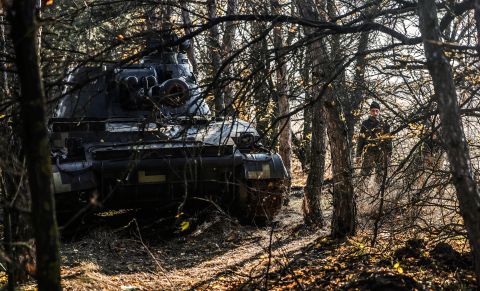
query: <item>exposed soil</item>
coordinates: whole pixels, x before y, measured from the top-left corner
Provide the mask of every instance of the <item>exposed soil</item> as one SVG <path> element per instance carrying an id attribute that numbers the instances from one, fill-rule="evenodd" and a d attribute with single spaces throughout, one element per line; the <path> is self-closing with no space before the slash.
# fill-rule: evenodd
<path id="1" fill-rule="evenodd" d="M 177 224 L 177 231 L 173 233 L 162 228 L 162 223 L 157 224 L 140 219 L 133 214 L 128 213 L 112 216 L 91 218 L 87 223 L 90 227 L 64 239 L 61 251 L 63 261 L 62 276 L 65 290 L 149 290 L 210 289 L 214 288 L 227 289 L 265 273 L 267 264 L 270 258 L 273 264 L 287 264 L 288 259 L 297 255 L 317 238 L 326 235 L 324 231 L 308 231 L 303 229 L 300 209 L 301 198 L 293 198 L 288 206 L 284 207 L 273 226 L 264 227 L 242 226 L 232 219 L 214 211 L 201 221 L 185 220 L 190 226 L 182 232 L 181 227 L 185 228 L 185 224 Z M 26 290 L 35 286 L 27 285 Z M 269 248 L 272 254 L 269 259 Z"/>
<path id="2" fill-rule="evenodd" d="M 64 240 L 62 248 L 63 267 L 62 274 L 64 290 L 237 290 L 270 289 L 275 290 L 298 289 L 404 290 L 423 289 L 469 289 L 474 287 L 474 275 L 468 253 L 455 251 L 444 242 L 433 246 L 423 239 L 398 241 L 395 246 L 379 245 L 374 248 L 367 247 L 368 236 L 362 235 L 347 241 L 333 241 L 328 238 L 327 227 L 322 230 L 312 231 L 304 228 L 301 211 L 302 197 L 293 196 L 288 206 L 283 208 L 277 220 L 272 226 L 260 227 L 238 225 L 237 221 L 212 210 L 203 220 L 183 219 L 183 224 L 177 223 L 177 230 L 174 234 L 159 227 L 163 223 L 153 223 L 131 213 L 95 218 L 87 223 L 91 228 Z M 24 289 L 35 289 L 33 282 Z"/>
<path id="3" fill-rule="evenodd" d="M 369 209 L 375 206 L 371 201 L 359 201 L 359 235 L 345 241 L 334 241 L 328 238 L 330 215 L 329 188 L 322 199 L 326 225 L 320 230 L 305 229 L 301 208 L 303 193 L 300 187 L 295 187 L 290 196 L 289 204 L 283 207 L 273 224 L 265 227 L 245 226 L 213 207 L 194 217 L 181 216 L 172 221 L 166 221 L 154 213 L 128 211 L 98 215 L 89 218 L 63 238 L 61 251 L 62 259 L 62 282 L 65 290 L 265 290 L 338 290 L 433 290 L 437 289 L 462 290 L 475 289 L 472 263 L 465 238 L 459 235 L 448 241 L 443 237 L 403 233 L 388 233 L 389 224 L 397 225 L 403 218 L 394 216 L 383 223 L 385 231 L 379 231 L 376 247 L 370 247 L 372 237 L 370 216 L 362 212 L 362 205 Z M 294 185 L 304 185 L 305 181 L 299 166 L 295 165 Z M 33 279 L 30 284 L 24 285 L 21 289 L 36 290 Z"/>

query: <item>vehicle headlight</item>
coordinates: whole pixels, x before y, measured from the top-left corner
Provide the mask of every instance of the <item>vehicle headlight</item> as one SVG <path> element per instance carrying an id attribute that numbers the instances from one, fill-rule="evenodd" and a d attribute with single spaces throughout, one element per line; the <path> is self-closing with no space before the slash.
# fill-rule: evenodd
<path id="1" fill-rule="evenodd" d="M 246 148 L 251 147 L 254 145 L 255 141 L 255 137 L 252 133 L 246 132 L 245 133 L 241 133 L 235 140 L 237 146 L 241 148 Z"/>

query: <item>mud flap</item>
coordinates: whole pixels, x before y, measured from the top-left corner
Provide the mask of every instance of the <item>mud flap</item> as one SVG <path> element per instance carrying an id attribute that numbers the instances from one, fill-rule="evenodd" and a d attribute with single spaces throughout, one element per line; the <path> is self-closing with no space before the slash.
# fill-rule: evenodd
<path id="1" fill-rule="evenodd" d="M 244 162 L 244 175 L 239 182 L 238 201 L 240 214 L 238 216 L 243 222 L 263 225 L 273 220 L 275 216 L 281 208 L 286 190 L 286 183 L 288 179 L 288 175 L 280 156 L 276 154 L 263 154 L 251 154 L 245 155 Z"/>
<path id="2" fill-rule="evenodd" d="M 96 189 L 97 185 L 95 177 L 93 172 L 89 170 L 82 169 L 77 171 L 64 171 L 60 169 L 54 164 L 52 167 L 52 189 L 55 194 L 67 193 L 72 192 L 82 192 L 91 190 Z"/>

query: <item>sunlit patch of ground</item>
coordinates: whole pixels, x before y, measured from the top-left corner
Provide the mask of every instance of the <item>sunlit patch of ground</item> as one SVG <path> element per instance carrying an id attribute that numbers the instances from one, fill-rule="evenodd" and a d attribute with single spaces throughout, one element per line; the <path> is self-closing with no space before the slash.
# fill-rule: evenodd
<path id="1" fill-rule="evenodd" d="M 372 237 L 371 222 L 364 222 L 357 236 L 345 241 L 334 241 L 328 238 L 329 222 L 331 218 L 331 195 L 328 188 L 322 198 L 326 226 L 319 230 L 308 230 L 303 225 L 301 184 L 304 180 L 299 169 L 294 167 L 296 188 L 288 206 L 283 207 L 273 227 L 240 226 L 236 220 L 214 211 L 204 219 L 192 222 L 192 226 L 186 231 L 166 234 L 150 224 L 143 225 L 127 212 L 113 213 L 99 217 L 100 221 L 81 236 L 62 242 L 62 282 L 65 290 L 204 290 L 269 289 L 273 290 L 308 289 L 336 290 L 341 289 L 368 289 L 377 284 L 389 284 L 402 290 L 423 289 L 447 289 L 454 290 L 474 288 L 474 275 L 468 248 L 464 237 L 458 236 L 448 238 L 427 234 L 391 232 L 402 218 L 383 221 L 378 233 L 375 247 L 371 247 Z M 107 221 L 117 215 L 123 218 L 113 224 Z M 34 290 L 35 286 L 33 281 L 22 289 Z M 368 216 L 362 215 L 361 220 L 369 220 Z"/>
<path id="2" fill-rule="evenodd" d="M 301 250 L 318 238 L 327 234 L 323 231 L 307 231 L 302 227 L 301 198 L 291 199 L 290 204 L 282 209 L 274 228 L 268 227 L 242 226 L 230 218 L 214 214 L 194 228 L 187 234 L 155 235 L 155 229 L 144 228 L 131 221 L 124 226 L 113 228 L 109 225 L 101 225 L 91 230 L 82 238 L 63 243 L 61 253 L 63 262 L 62 273 L 62 281 L 65 290 L 138 290 L 227 289 L 244 281 L 261 275 L 267 270 L 268 262 L 272 265 L 287 264 L 290 258 L 300 254 Z M 33 282 L 23 288 L 30 289 L 34 288 Z"/>
<path id="3" fill-rule="evenodd" d="M 294 186 L 303 187 L 306 183 L 307 176 L 304 169 L 303 170 L 299 160 L 294 158 L 292 161 L 291 172 L 292 170 L 292 185 Z"/>
<path id="4" fill-rule="evenodd" d="M 261 289 L 284 290 L 295 288 L 332 290 L 342 288 L 363 288 L 378 281 L 399 284 L 403 291 L 415 288 L 449 289 L 474 288 L 474 275 L 465 241 L 459 238 L 443 242 L 427 237 L 409 241 L 410 235 L 392 237 L 386 232 L 381 232 L 376 246 L 371 248 L 371 233 L 363 232 L 354 238 L 340 242 L 329 239 L 327 229 L 311 231 L 302 226 L 301 198 L 293 197 L 288 206 L 283 208 L 272 231 L 271 227 L 258 228 L 253 226 L 242 226 L 227 218 L 216 214 L 202 222 L 188 233 L 175 234 L 168 237 L 152 234 L 153 229 L 138 227 L 132 222 L 128 226 L 112 228 L 108 225 L 98 226 L 82 238 L 72 242 L 64 242 L 62 249 L 62 277 L 65 290 L 184 290 L 188 289 L 205 290 Z M 34 289 L 33 283 L 23 288 Z"/>
<path id="5" fill-rule="evenodd" d="M 399 241 L 394 245 L 383 244 L 373 248 L 368 246 L 369 236 L 360 235 L 352 239 L 343 242 L 333 241 L 327 238 L 319 238 L 302 251 L 302 255 L 292 259 L 290 264 L 285 267 L 280 267 L 268 276 L 268 283 L 265 276 L 260 280 L 253 282 L 247 287 L 262 286 L 272 290 L 289 290 L 293 288 L 311 290 L 336 290 L 340 289 L 355 290 L 441 290 L 475 290 L 475 280 L 470 258 L 468 253 L 458 253 L 455 248 L 445 247 L 447 243 L 431 244 L 426 239 L 418 240 L 424 243 L 416 249 L 415 244 L 416 240 Z"/>

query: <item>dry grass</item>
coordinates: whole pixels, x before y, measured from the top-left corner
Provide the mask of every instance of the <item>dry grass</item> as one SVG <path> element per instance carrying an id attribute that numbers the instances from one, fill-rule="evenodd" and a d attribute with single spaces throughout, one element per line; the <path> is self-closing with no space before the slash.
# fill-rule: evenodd
<path id="1" fill-rule="evenodd" d="M 242 226 L 229 218 L 213 212 L 207 219 L 200 220 L 189 231 L 167 236 L 154 226 L 138 225 L 132 217 L 120 223 L 110 224 L 104 222 L 90 230 L 83 237 L 64 242 L 62 248 L 62 284 L 66 290 L 229 290 L 241 288 L 283 290 L 295 288 L 334 290 L 361 283 L 373 275 L 377 275 L 400 280 L 405 284 L 420 284 L 421 288 L 444 289 L 472 288 L 474 280 L 472 267 L 463 261 L 446 262 L 431 255 L 432 249 L 440 242 L 447 242 L 460 254 L 460 261 L 468 257 L 465 238 L 461 236 L 453 237 L 446 241 L 445 237 L 428 234 L 423 230 L 423 236 L 416 232 L 398 232 L 398 226 L 403 224 L 402 212 L 392 212 L 388 219 L 382 221 L 377 245 L 371 248 L 371 222 L 363 208 L 376 209 L 376 201 L 360 200 L 360 230 L 358 236 L 342 242 L 328 240 L 331 196 L 327 189 L 322 200 L 327 225 L 321 230 L 311 231 L 304 227 L 301 209 L 302 197 L 291 197 L 290 204 L 281 210 L 273 229 L 269 227 Z M 427 242 L 415 258 L 398 257 L 398 250 L 404 249 L 407 241 L 412 237 L 420 238 Z M 294 163 L 293 185 L 304 186 L 305 178 L 298 163 Z M 35 286 L 33 281 L 21 289 L 34 290 Z M 441 225 L 442 221 L 438 219 L 430 223 Z M 393 198 L 387 205 L 397 203 Z M 414 285 L 405 285 L 406 290 Z M 396 196 L 390 193 L 387 198 Z M 427 215 L 433 219 L 436 215 Z"/>
<path id="2" fill-rule="evenodd" d="M 288 206 L 283 208 L 273 232 L 272 257 L 268 256 L 271 228 L 265 227 L 243 226 L 221 216 L 215 216 L 202 223 L 191 233 L 166 237 L 149 233 L 155 229 L 144 229 L 140 226 L 142 237 L 138 235 L 137 228 L 131 223 L 129 227 L 112 229 L 108 225 L 95 229 L 81 239 L 71 242 L 64 242 L 61 250 L 63 262 L 62 274 L 64 290 L 163 290 L 196 289 L 200 290 L 221 289 L 229 289 L 234 285 L 264 273 L 270 259 L 273 265 L 285 265 L 305 247 L 320 236 L 326 235 L 321 230 L 314 232 L 304 230 L 302 226 L 301 198 L 294 198 Z M 33 283 L 22 287 L 28 290 L 35 288 Z"/>

